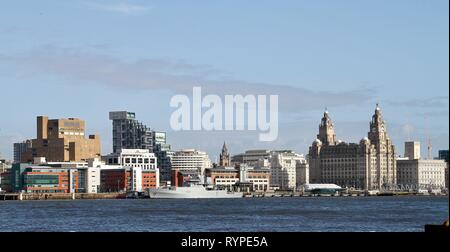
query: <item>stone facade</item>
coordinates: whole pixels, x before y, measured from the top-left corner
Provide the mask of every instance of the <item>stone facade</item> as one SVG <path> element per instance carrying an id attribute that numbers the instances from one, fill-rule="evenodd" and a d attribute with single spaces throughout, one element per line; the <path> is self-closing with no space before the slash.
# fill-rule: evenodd
<path id="1" fill-rule="evenodd" d="M 37 138 L 31 140 L 31 147 L 26 150 L 21 156 L 21 162 L 26 163 L 33 162 L 34 158 L 39 157 L 45 157 L 48 162 L 74 162 L 85 161 L 92 158 L 100 158 L 100 137 L 97 135 L 90 135 L 87 139 L 85 136 L 85 122 L 82 120 L 74 118 L 64 119 L 54 119 L 50 120 L 45 116 L 39 116 L 37 119 Z"/>
<path id="2" fill-rule="evenodd" d="M 396 178 L 397 174 L 395 156 L 395 148 L 388 134 L 379 106 L 377 105 L 375 112 L 370 123 L 370 128 L 368 133 L 368 137 L 364 137 L 359 144 L 355 143 L 346 143 L 341 141 L 337 141 L 334 130 L 334 126 L 329 115 L 328 111 L 325 111 L 319 127 L 319 133 L 309 150 L 310 183 L 331 183 L 339 185 L 343 187 L 351 187 L 369 190 L 379 190 L 396 184 Z"/>
<path id="3" fill-rule="evenodd" d="M 227 147 L 225 143 L 224 144 L 220 155 L 219 166 L 223 166 L 224 167 L 230 166 L 230 155 L 229 155 Z"/>

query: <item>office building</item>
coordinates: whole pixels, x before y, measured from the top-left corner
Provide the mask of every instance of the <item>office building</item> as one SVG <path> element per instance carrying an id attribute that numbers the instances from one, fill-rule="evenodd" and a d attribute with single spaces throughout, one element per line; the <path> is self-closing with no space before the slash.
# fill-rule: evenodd
<path id="1" fill-rule="evenodd" d="M 23 154 L 29 149 L 32 147 L 32 142 L 31 140 L 27 140 L 19 143 L 14 143 L 13 147 L 14 147 L 13 153 L 14 157 L 14 163 L 20 163 L 22 159 Z"/>
<path id="2" fill-rule="evenodd" d="M 99 162 L 98 158 L 89 160 L 88 162 L 48 162 L 43 158 L 35 158 L 33 164 L 19 163 L 13 164 L 11 171 L 11 192 L 17 192 L 40 193 L 97 193 L 100 186 L 100 179 L 99 168 L 92 165 Z"/>
<path id="3" fill-rule="evenodd" d="M 147 176 L 151 176 L 147 174 L 156 174 L 157 178 L 155 182 L 158 188 L 160 183 L 159 174 L 159 169 L 157 166 L 157 157 L 147 149 L 123 149 L 118 153 L 113 153 L 106 156 L 102 157 L 106 164 L 110 166 L 119 166 L 121 170 L 123 167 L 136 168 L 140 169 L 127 169 L 123 172 L 134 172 L 133 177 L 137 179 L 137 183 L 130 185 L 131 190 L 137 191 L 141 191 L 141 185 L 140 187 L 141 179 L 141 173 L 144 177 Z"/>
<path id="4" fill-rule="evenodd" d="M 378 190 L 387 189 L 396 185 L 397 179 L 396 180 L 397 172 L 395 157 L 395 148 L 387 132 L 386 124 L 381 113 L 378 103 L 369 126 L 368 137 L 364 137 L 359 143 L 347 143 L 337 140 L 334 130 L 334 125 L 329 115 L 328 111 L 325 111 L 319 127 L 319 133 L 309 150 L 308 160 L 310 175 L 310 183 L 323 183 L 336 184 L 343 187 L 355 188 L 369 190 Z"/>
<path id="5" fill-rule="evenodd" d="M 399 158 L 397 159 L 398 179 L 398 185 L 404 188 L 416 189 L 420 190 L 431 189 L 442 189 L 446 187 L 445 171 L 447 168 L 447 163 L 443 160 L 433 160 Z"/>
<path id="6" fill-rule="evenodd" d="M 420 159 L 420 148 L 420 142 L 414 142 L 414 148 L 411 147 L 411 142 L 405 142 L 405 158 L 397 158 L 397 184 L 405 188 L 421 190 L 438 189 L 446 188 L 446 171 L 448 168 L 448 164 L 443 160 Z"/>
<path id="7" fill-rule="evenodd" d="M 294 152 L 290 150 L 281 150 L 279 151 L 272 151 L 270 162 L 271 180 L 271 186 L 279 188 L 283 190 L 295 190 L 297 185 L 297 169 L 301 170 L 306 168 L 305 165 L 307 162 L 303 155 Z M 306 181 L 306 177 L 302 179 Z M 301 178 L 298 179 L 301 180 Z"/>
<path id="8" fill-rule="evenodd" d="M 421 158 L 420 147 L 420 142 L 416 141 L 412 141 L 408 142 L 405 142 L 404 158 L 405 157 L 411 159 L 419 159 Z"/>
<path id="9" fill-rule="evenodd" d="M 187 171 L 193 171 L 198 173 L 200 177 L 204 177 L 204 169 L 212 167 L 212 164 L 207 153 L 205 152 L 193 149 L 185 149 L 183 150 L 175 152 L 172 158 L 172 170 Z"/>
<path id="10" fill-rule="evenodd" d="M 251 167 L 243 164 L 236 167 L 228 167 L 218 166 L 220 167 L 207 168 L 205 171 L 206 183 L 214 186 L 217 188 L 226 189 L 230 191 L 265 191 L 269 190 L 270 186 L 270 169 L 266 168 L 257 168 Z"/>
<path id="11" fill-rule="evenodd" d="M 75 162 L 84 161 L 93 158 L 100 158 L 100 139 L 98 135 L 91 135 L 87 138 L 85 138 L 85 122 L 82 120 L 74 118 L 64 119 L 54 119 L 50 120 L 45 116 L 39 116 L 37 119 L 37 138 L 31 140 L 31 147 L 21 154 L 21 162 L 24 163 L 32 162 L 35 157 L 45 157 L 48 162 Z"/>
<path id="12" fill-rule="evenodd" d="M 271 155 L 271 151 L 269 150 L 248 150 L 244 153 L 236 155 L 234 155 L 231 159 L 231 165 L 233 166 L 239 164 L 245 164 L 249 166 L 258 167 L 268 167 L 270 164 Z"/>

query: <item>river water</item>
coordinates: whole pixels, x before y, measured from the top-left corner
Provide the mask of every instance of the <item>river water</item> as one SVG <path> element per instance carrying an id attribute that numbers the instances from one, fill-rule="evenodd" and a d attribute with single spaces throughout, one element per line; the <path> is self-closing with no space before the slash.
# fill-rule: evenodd
<path id="1" fill-rule="evenodd" d="M 189 199 L 93 200 L 55 201 L 0 201 L 0 231 L 63 231 L 67 232 L 80 231 L 134 232 L 139 231 L 219 231 L 253 232 L 264 231 L 285 231 L 289 232 L 306 231 L 330 232 L 341 231 L 387 231 L 391 232 L 406 231 L 423 231 L 424 224 L 441 224 L 449 217 L 448 197 L 426 196 L 407 196 L 387 197 L 313 197 L 267 198 L 211 199 Z"/>

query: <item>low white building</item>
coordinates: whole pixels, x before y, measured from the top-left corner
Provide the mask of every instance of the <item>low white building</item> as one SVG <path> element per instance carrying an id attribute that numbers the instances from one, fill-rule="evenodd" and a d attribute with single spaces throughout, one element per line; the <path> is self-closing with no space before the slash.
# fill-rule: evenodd
<path id="1" fill-rule="evenodd" d="M 397 184 L 402 187 L 420 190 L 441 189 L 446 187 L 445 171 L 447 168 L 447 163 L 443 160 L 420 159 L 420 142 L 405 142 L 405 158 L 397 158 Z"/>
<path id="2" fill-rule="evenodd" d="M 399 158 L 397 161 L 397 184 L 401 186 L 406 187 L 420 189 L 440 189 L 445 188 L 445 171 L 448 164 L 443 160 L 426 160 L 416 159 Z"/>

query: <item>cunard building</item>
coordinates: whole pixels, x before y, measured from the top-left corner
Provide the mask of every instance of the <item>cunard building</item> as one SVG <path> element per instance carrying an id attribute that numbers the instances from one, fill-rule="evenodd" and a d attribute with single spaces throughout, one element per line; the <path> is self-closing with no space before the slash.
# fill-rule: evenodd
<path id="1" fill-rule="evenodd" d="M 378 103 L 374 114 L 370 123 L 370 128 L 368 133 L 368 137 L 364 137 L 359 144 L 355 143 L 347 143 L 336 140 L 333 123 L 329 115 L 328 111 L 325 111 L 319 127 L 319 133 L 309 150 L 310 183 L 333 183 L 345 187 L 349 187 L 368 190 L 379 190 L 396 184 L 396 172 L 395 149 L 387 132 L 385 122 L 383 119 Z"/>

